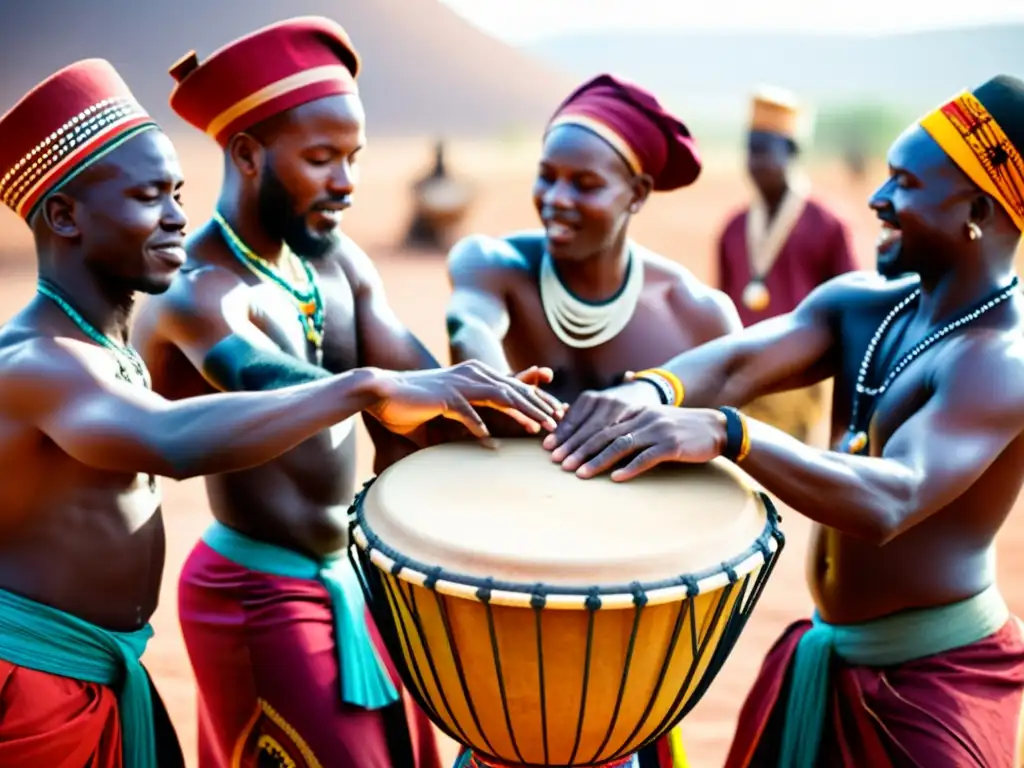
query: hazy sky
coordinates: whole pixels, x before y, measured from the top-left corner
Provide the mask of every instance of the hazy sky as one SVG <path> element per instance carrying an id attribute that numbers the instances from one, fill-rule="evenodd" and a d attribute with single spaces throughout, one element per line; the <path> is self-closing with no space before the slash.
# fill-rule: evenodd
<path id="1" fill-rule="evenodd" d="M 643 30 L 702 29 L 795 29 L 883 34 L 925 28 L 952 27 L 1002 21 L 1024 21 L 1024 0 L 812 0 L 715 0 L 708 2 L 677 0 L 441 0 L 491 34 L 513 43 L 523 42 L 548 35 L 574 31 L 620 29 Z"/>

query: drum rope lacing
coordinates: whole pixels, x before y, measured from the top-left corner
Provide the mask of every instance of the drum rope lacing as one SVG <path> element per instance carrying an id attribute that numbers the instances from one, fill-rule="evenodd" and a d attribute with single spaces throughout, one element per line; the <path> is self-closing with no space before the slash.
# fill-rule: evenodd
<path id="1" fill-rule="evenodd" d="M 704 573 L 683 575 L 656 583 L 571 589 L 542 584 L 512 584 L 448 573 L 442 567 L 424 565 L 391 549 L 368 527 L 361 505 L 374 480 L 370 480 L 357 496 L 350 512 L 350 539 L 349 557 L 361 581 L 369 608 L 393 658 L 405 659 L 405 649 L 420 647 L 425 658 L 426 671 L 414 664 L 398 664 L 403 681 L 419 705 L 449 737 L 474 749 L 484 760 L 502 761 L 482 726 L 471 694 L 446 605 L 448 598 L 436 590 L 437 581 L 446 580 L 477 587 L 476 596 L 485 606 L 490 644 L 508 739 L 520 765 L 550 766 L 542 615 L 550 594 L 580 594 L 588 614 L 588 623 L 580 711 L 570 763 L 575 763 L 581 740 L 592 661 L 595 615 L 602 606 L 602 595 L 631 593 L 635 614 L 612 718 L 600 747 L 580 764 L 610 763 L 642 750 L 669 731 L 698 703 L 724 663 L 764 589 L 786 540 L 779 527 L 781 518 L 768 495 L 756 492 L 765 507 L 767 520 L 764 530 L 747 551 Z M 513 727 L 491 599 L 495 590 L 526 593 L 534 613 L 544 764 L 526 763 Z M 635 649 L 641 616 L 648 602 L 648 591 L 668 585 L 683 585 L 688 599 L 680 602 L 665 659 L 661 665 L 655 687 L 637 724 L 617 749 L 603 755 L 617 725 Z M 432 593 L 464 701 L 479 739 L 471 738 L 452 710 L 441 685 L 437 664 L 428 642 L 414 642 L 426 637 L 414 586 L 397 578 L 404 569 L 424 575 L 423 587 Z M 685 629 L 694 654 L 683 684 L 650 738 L 640 745 L 633 742 L 656 706 L 678 643 Z M 693 599 L 700 594 L 699 582 L 712 572 L 724 572 L 729 580 L 711 616 L 698 627 Z M 763 565 L 757 573 L 738 576 L 735 568 L 756 552 L 763 556 Z M 375 550 L 392 560 L 389 579 L 371 562 L 370 553 Z M 690 691 L 694 675 L 703 664 L 709 645 L 717 635 L 719 641 L 706 665 L 703 678 Z M 717 630 L 735 589 L 741 590 L 730 608 L 720 635 Z M 356 546 L 356 528 L 366 538 L 366 550 Z M 430 691 L 441 692 L 437 703 Z M 773 539 L 776 545 L 774 554 L 769 543 Z M 448 716 L 440 716 L 439 704 Z M 433 682 L 427 685 L 426 670 Z"/>

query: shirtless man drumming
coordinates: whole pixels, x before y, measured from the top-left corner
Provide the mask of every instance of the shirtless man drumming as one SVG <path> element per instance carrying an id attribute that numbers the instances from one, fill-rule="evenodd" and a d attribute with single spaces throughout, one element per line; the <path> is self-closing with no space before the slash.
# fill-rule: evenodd
<path id="1" fill-rule="evenodd" d="M 453 287 L 447 317 L 452 362 L 477 359 L 505 372 L 537 363 L 553 369 L 553 379 L 547 389 L 568 403 L 585 389 L 601 389 L 620 383 L 628 371 L 637 371 L 742 327 L 735 307 L 725 295 L 701 283 L 685 268 L 630 241 L 627 229 L 651 192 L 679 189 L 695 182 L 702 168 L 695 141 L 683 123 L 663 109 L 655 97 L 640 87 L 605 74 L 584 83 L 561 104 L 546 130 L 534 192 L 534 203 L 545 230 L 497 238 L 475 235 L 458 242 L 449 256 L 449 276 Z"/>
<path id="2" fill-rule="evenodd" d="M 147 368 L 126 340 L 134 293 L 164 292 L 184 260 L 180 168 L 172 146 L 107 61 L 87 60 L 71 65 L 42 82 L 0 118 L 0 198 L 31 226 L 38 254 L 38 293 L 0 329 L 0 564 L 0 764 L 6 768 L 149 768 L 184 765 L 174 732 L 140 661 L 152 631 L 148 622 L 157 604 L 165 547 L 158 476 L 181 478 L 241 470 L 266 462 L 365 408 L 394 431 L 408 433 L 440 413 L 462 419 L 481 437 L 487 433 L 469 403 L 517 408 L 537 423 L 551 408 L 526 385 L 473 364 L 449 370 L 397 373 L 365 368 L 271 393 L 239 393 L 171 402 L 150 391 Z"/>
<path id="3" fill-rule="evenodd" d="M 365 252 L 337 229 L 343 211 L 351 204 L 357 178 L 358 154 L 366 142 L 364 113 L 355 82 L 361 61 L 344 30 L 331 20 L 313 17 L 281 22 L 231 42 L 201 63 L 193 52 L 173 66 L 172 106 L 185 120 L 214 138 L 224 150 L 225 178 L 214 218 L 199 228 L 187 244 L 188 262 L 168 292 L 146 304 L 134 329 L 136 343 L 153 373 L 155 389 L 172 400 L 218 391 L 270 390 L 367 365 L 389 370 L 436 368 L 438 363 L 389 308 L 378 273 Z M 205 479 L 215 521 L 192 551 L 179 580 L 179 618 L 199 691 L 200 767 L 229 766 L 236 753 L 251 761 L 262 751 L 338 768 L 436 767 L 435 731 L 417 708 L 403 698 L 400 683 L 366 611 L 361 591 L 344 554 L 347 509 L 355 494 L 355 439 L 351 420 L 248 472 L 212 474 Z M 394 437 L 371 417 L 364 421 L 378 445 L 378 470 L 414 444 L 394 449 Z"/>
<path id="4" fill-rule="evenodd" d="M 742 710 L 727 766 L 917 767 L 1020 766 L 1024 657 L 1024 640 L 995 583 L 995 538 L 1017 498 L 1024 475 L 1024 307 L 1013 265 L 1024 224 L 1024 81 L 1002 75 L 953 99 L 904 132 L 889 151 L 890 176 L 870 200 L 882 224 L 877 263 L 882 276 L 856 272 L 821 285 L 793 311 L 671 360 L 665 367 L 686 383 L 686 408 L 660 408 L 645 386 L 581 395 L 547 445 L 564 468 L 588 478 L 632 459 L 610 477 L 624 481 L 664 461 L 704 462 L 721 455 L 733 460 L 780 500 L 815 523 L 807 574 L 817 610 L 811 620 L 794 623 L 772 649 Z M 764 393 L 808 385 L 834 375 L 833 422 L 847 425 L 833 434 L 834 451 L 816 450 L 733 409 Z"/>

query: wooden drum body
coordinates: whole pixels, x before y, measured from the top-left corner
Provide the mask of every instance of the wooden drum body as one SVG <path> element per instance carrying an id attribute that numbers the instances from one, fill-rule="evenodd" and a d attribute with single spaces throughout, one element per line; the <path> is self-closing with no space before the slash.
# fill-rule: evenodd
<path id="1" fill-rule="evenodd" d="M 752 489 L 744 474 L 723 459 L 701 466 L 674 465 L 619 485 L 604 477 L 582 481 L 553 463 L 536 439 L 505 440 L 497 451 L 471 443 L 448 444 L 420 451 L 391 467 L 366 486 L 353 506 L 351 549 L 374 617 L 408 687 L 426 713 L 445 732 L 489 761 L 539 767 L 601 765 L 627 756 L 666 733 L 697 703 L 727 658 L 755 605 L 783 544 L 777 515 L 767 496 Z"/>

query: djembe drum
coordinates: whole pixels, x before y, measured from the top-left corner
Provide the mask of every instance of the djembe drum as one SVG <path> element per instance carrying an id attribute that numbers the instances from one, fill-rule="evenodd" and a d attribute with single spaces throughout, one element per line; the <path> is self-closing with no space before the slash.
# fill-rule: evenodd
<path id="1" fill-rule="evenodd" d="M 736 467 L 720 458 L 706 465 L 671 465 L 622 484 L 600 477 L 584 481 L 561 469 L 535 439 L 505 440 L 497 451 L 472 443 L 453 443 L 422 450 L 393 465 L 363 489 L 352 508 L 350 555 L 361 579 L 370 609 L 406 685 L 428 716 L 447 734 L 496 765 L 589 766 L 613 764 L 667 733 L 700 699 L 727 658 L 758 599 L 784 543 L 774 506 Z"/>

